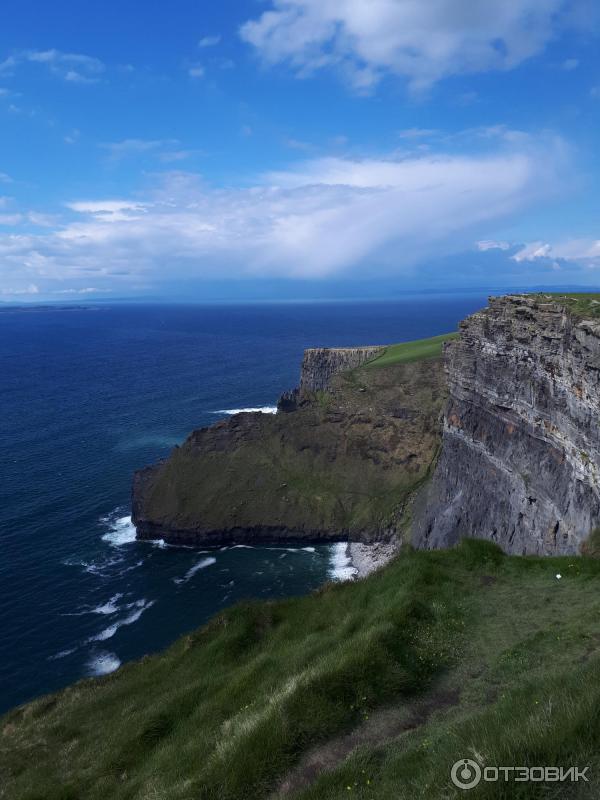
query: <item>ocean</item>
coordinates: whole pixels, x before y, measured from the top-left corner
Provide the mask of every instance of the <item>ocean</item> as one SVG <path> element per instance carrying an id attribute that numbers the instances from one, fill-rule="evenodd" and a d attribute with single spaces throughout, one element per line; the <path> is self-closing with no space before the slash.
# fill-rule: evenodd
<path id="1" fill-rule="evenodd" d="M 129 508 L 132 471 L 164 456 L 191 431 L 241 409 L 273 409 L 281 391 L 297 385 L 303 348 L 314 346 L 347 346 L 393 342 L 427 337 L 455 329 L 458 321 L 487 302 L 483 294 L 410 296 L 389 302 L 297 303 L 234 305 L 110 305 L 0 312 L 0 436 L 2 467 L 0 486 L 0 711 L 88 676 L 107 674 L 127 661 L 160 650 L 225 607 L 242 599 L 281 597 L 309 592 L 328 579 L 346 579 L 350 572 L 339 546 L 176 548 L 159 543 L 136 543 Z"/>

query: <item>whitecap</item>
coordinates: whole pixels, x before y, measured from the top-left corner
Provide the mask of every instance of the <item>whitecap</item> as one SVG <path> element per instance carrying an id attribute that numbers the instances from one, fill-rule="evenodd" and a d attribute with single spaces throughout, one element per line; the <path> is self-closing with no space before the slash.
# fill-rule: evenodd
<path id="1" fill-rule="evenodd" d="M 160 539 L 158 540 L 154 540 L 152 543 L 153 547 L 160 549 L 165 549 L 169 546 L 164 539 Z"/>
<path id="2" fill-rule="evenodd" d="M 185 583 L 191 579 L 198 571 L 203 569 L 211 565 L 216 563 L 216 558 L 212 557 L 208 557 L 201 560 L 191 567 L 185 574 L 182 578 L 174 578 L 173 581 L 174 583 L 179 584 Z"/>
<path id="3" fill-rule="evenodd" d="M 262 407 L 253 407 L 229 409 L 224 409 L 212 412 L 214 414 L 223 414 L 231 416 L 241 413 L 254 413 L 277 414 L 277 406 L 264 406 Z"/>
<path id="4" fill-rule="evenodd" d="M 102 576 L 104 572 L 112 567 L 122 563 L 122 558 L 110 558 L 96 561 L 76 560 L 66 560 L 62 562 L 65 566 L 73 566 L 82 567 L 85 572 L 93 575 Z"/>
<path id="5" fill-rule="evenodd" d="M 328 575 L 333 580 L 342 581 L 353 580 L 356 576 L 357 572 L 348 553 L 348 544 L 345 542 L 339 542 L 332 545 L 330 551 Z"/>
<path id="6" fill-rule="evenodd" d="M 117 577 L 120 577 L 127 573 L 136 569 L 140 567 L 144 562 L 142 558 L 135 563 L 120 570 Z"/>
<path id="7" fill-rule="evenodd" d="M 118 669 L 121 664 L 120 660 L 114 653 L 106 652 L 102 652 L 93 655 L 88 662 L 88 670 L 91 675 L 98 676 L 106 675 Z"/>
<path id="8" fill-rule="evenodd" d="M 153 605 L 155 601 L 148 601 L 142 599 L 127 605 L 126 608 L 132 608 L 136 609 L 122 619 L 117 621 L 101 631 L 97 634 L 89 637 L 88 642 L 103 641 L 113 637 L 121 627 L 130 625 L 138 621 L 144 612 Z"/>
<path id="9" fill-rule="evenodd" d="M 56 654 L 48 657 L 48 661 L 58 660 L 66 657 L 74 653 L 77 648 L 72 648 L 63 650 Z"/>
<path id="10" fill-rule="evenodd" d="M 74 612 L 66 612 L 61 615 L 64 616 L 81 616 L 89 614 L 98 614 L 107 615 L 115 613 L 120 609 L 116 602 L 124 596 L 120 593 L 117 593 L 106 602 L 98 606 L 92 608 L 88 607 Z"/>
<path id="11" fill-rule="evenodd" d="M 102 536 L 102 539 L 114 546 L 120 546 L 131 543 L 136 542 L 136 529 L 132 522 L 131 516 L 124 516 L 116 518 L 112 515 L 101 520 L 109 525 L 109 531 Z"/>
<path id="12" fill-rule="evenodd" d="M 120 609 L 117 603 L 123 596 L 121 593 L 117 593 L 110 598 L 107 602 L 92 609 L 91 609 L 90 613 L 105 615 L 109 615 L 115 613 Z"/>

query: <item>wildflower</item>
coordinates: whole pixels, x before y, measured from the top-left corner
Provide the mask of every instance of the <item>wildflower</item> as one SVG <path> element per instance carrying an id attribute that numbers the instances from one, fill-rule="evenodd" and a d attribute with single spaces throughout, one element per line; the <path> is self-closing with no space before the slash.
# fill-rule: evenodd
<path id="1" fill-rule="evenodd" d="M 557 573 L 555 577 L 556 577 L 556 579 L 560 580 L 562 577 L 563 576 L 559 573 Z"/>

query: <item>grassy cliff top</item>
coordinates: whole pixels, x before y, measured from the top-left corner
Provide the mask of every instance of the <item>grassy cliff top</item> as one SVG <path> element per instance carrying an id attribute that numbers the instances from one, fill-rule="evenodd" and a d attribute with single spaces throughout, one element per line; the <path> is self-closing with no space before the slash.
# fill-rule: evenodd
<path id="1" fill-rule="evenodd" d="M 457 797 L 449 782 L 450 766 L 461 757 L 482 758 L 489 765 L 590 765 L 594 782 L 600 770 L 600 645 L 597 622 L 600 615 L 600 562 L 587 558 L 506 558 L 493 544 L 466 540 L 453 551 L 405 552 L 382 571 L 361 582 L 328 586 L 312 596 L 276 602 L 243 604 L 225 611 L 202 629 L 177 641 L 167 652 L 129 664 L 105 678 L 86 680 L 60 693 L 40 699 L 0 718 L 0 799 L 10 800 L 255 800 L 285 796 L 297 800 L 405 800 Z M 544 798 L 539 784 L 485 785 L 484 797 Z M 325 764 L 329 772 L 320 776 L 318 764 Z"/>
<path id="2" fill-rule="evenodd" d="M 381 354 L 366 364 L 364 368 L 385 367 L 397 364 L 403 364 L 441 357 L 444 343 L 455 338 L 460 334 L 454 332 L 424 339 L 411 341 L 387 346 Z"/>
<path id="3" fill-rule="evenodd" d="M 588 319 L 600 318 L 600 293 L 571 293 L 546 292 L 542 293 L 538 293 L 534 296 L 543 299 L 548 298 L 563 305 L 571 311 L 575 316 Z"/>

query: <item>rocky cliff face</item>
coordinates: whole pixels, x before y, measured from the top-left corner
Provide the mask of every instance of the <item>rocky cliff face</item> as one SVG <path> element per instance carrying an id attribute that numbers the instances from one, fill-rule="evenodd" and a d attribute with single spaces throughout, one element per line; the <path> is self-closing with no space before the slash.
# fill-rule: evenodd
<path id="1" fill-rule="evenodd" d="M 312 392 L 326 389 L 335 374 L 356 368 L 380 354 L 385 349 L 381 346 L 367 346 L 351 348 L 315 348 L 305 350 L 301 369 L 300 390 Z"/>
<path id="2" fill-rule="evenodd" d="M 600 321 L 580 319 L 551 298 L 510 296 L 490 300 L 489 307 L 462 322 L 460 337 L 446 346 L 446 364 L 450 397 L 444 420 L 443 447 L 434 478 L 416 508 L 413 539 L 416 546 L 428 548 L 450 546 L 463 536 L 491 539 L 511 553 L 548 554 L 575 553 L 594 527 L 600 525 Z"/>
<path id="3" fill-rule="evenodd" d="M 441 413 L 447 398 L 441 358 L 415 363 L 353 368 L 380 348 L 356 349 L 345 351 L 309 351 L 303 366 L 303 390 L 289 395 L 284 414 L 243 413 L 194 433 L 164 461 L 134 474 L 132 505 L 133 517 L 139 538 L 163 538 L 172 543 L 213 544 L 299 539 L 318 541 L 391 539 L 401 533 L 406 502 L 426 477 L 439 446 Z M 326 384 L 326 391 L 315 392 Z M 350 365 L 351 371 L 339 371 Z"/>

